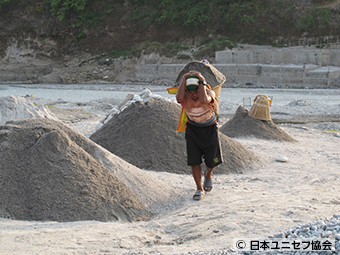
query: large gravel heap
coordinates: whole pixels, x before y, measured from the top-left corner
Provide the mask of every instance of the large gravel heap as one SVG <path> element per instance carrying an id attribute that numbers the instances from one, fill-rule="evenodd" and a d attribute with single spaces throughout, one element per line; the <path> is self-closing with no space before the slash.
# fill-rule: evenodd
<path id="1" fill-rule="evenodd" d="M 181 112 L 181 106 L 175 103 L 157 99 L 152 99 L 148 102 L 137 102 L 133 103 L 120 113 L 114 116 L 100 129 L 90 136 L 90 139 L 97 143 L 121 158 L 138 167 L 144 169 L 177 173 L 190 173 L 190 169 L 187 165 L 186 158 L 186 147 L 184 133 L 176 133 L 176 129 Z M 251 168 L 258 160 L 257 156 L 238 142 L 220 133 L 220 140 L 224 159 L 224 163 L 216 168 L 216 173 L 242 172 L 245 168 Z"/>
<path id="2" fill-rule="evenodd" d="M 167 204 L 170 188 L 166 184 L 151 177 L 146 173 L 110 153 L 93 142 L 60 122 L 46 119 L 29 119 L 18 121 L 8 121 L 5 126 L 0 126 L 0 216 L 23 220 L 49 220 L 64 221 L 95 220 L 104 221 L 117 220 L 128 221 L 144 219 L 148 219 L 150 213 L 149 208 L 163 202 Z M 154 196 L 152 191 L 156 191 Z"/>
<path id="3" fill-rule="evenodd" d="M 233 138 L 240 137 L 244 137 L 251 136 L 262 139 L 283 141 L 296 142 L 296 140 L 290 136 L 285 132 L 281 129 L 271 120 L 266 121 L 251 117 L 248 115 L 248 111 L 244 107 L 240 106 L 239 107 L 231 120 L 224 124 L 220 129 L 221 132 L 226 135 Z"/>

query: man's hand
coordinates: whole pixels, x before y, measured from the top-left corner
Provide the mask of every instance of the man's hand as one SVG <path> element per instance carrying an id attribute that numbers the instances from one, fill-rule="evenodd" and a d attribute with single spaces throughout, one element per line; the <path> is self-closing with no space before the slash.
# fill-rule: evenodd
<path id="1" fill-rule="evenodd" d="M 195 70 L 190 70 L 188 74 L 189 75 L 194 75 L 198 76 L 199 80 L 204 81 L 205 79 L 203 75 L 199 72 Z"/>

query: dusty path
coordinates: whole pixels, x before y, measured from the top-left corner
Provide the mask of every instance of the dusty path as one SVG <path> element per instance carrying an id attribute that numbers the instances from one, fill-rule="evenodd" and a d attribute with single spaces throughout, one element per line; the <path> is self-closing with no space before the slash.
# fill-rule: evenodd
<path id="1" fill-rule="evenodd" d="M 305 223 L 339 214 L 340 204 L 340 154 L 338 147 L 340 137 L 334 132 L 327 132 L 311 129 L 283 126 L 283 130 L 296 139 L 298 143 L 289 143 L 261 140 L 253 138 L 236 139 L 241 143 L 264 158 L 265 162 L 262 168 L 247 171 L 243 174 L 214 175 L 214 189 L 199 202 L 193 201 L 194 184 L 191 176 L 156 172 L 151 172 L 154 176 L 171 184 L 174 189 L 183 191 L 183 195 L 168 210 L 162 211 L 148 222 L 123 223 L 117 222 L 76 222 L 68 223 L 46 222 L 28 222 L 2 219 L 0 222 L 2 254 L 71 254 L 96 253 L 115 254 L 143 252 L 169 254 L 198 251 L 219 250 L 232 246 L 232 238 L 243 238 L 262 237 L 275 234 L 301 223 Z M 288 156 L 288 162 L 282 163 L 275 161 L 278 155 Z"/>

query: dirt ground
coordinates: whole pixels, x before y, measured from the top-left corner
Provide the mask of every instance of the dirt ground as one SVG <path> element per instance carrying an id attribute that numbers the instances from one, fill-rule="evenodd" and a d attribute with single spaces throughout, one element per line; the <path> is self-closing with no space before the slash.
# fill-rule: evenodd
<path id="1" fill-rule="evenodd" d="M 191 175 L 167 172 L 162 169 L 156 170 L 131 168 L 124 177 L 122 171 L 114 173 L 127 179 L 133 175 L 137 176 L 132 185 L 139 188 L 139 192 L 146 199 L 171 199 L 161 206 L 152 208 L 154 213 L 149 220 L 131 222 L 115 221 L 102 222 L 93 220 L 69 222 L 47 221 L 26 221 L 0 217 L 0 238 L 1 254 L 134 254 L 138 253 L 163 254 L 170 254 L 202 252 L 207 254 L 230 249 L 234 238 L 258 238 L 276 234 L 298 225 L 331 217 L 335 214 L 339 214 L 340 196 L 340 188 L 338 184 L 340 177 L 339 122 L 315 122 L 313 123 L 299 123 L 277 124 L 282 130 L 297 142 L 292 142 L 262 139 L 251 136 L 232 138 L 237 142 L 260 157 L 263 163 L 257 168 L 250 168 L 241 173 L 217 174 L 213 175 L 213 189 L 200 201 L 194 201 L 192 197 L 196 189 Z M 89 137 L 95 132 L 100 121 L 107 116 L 107 111 L 92 111 L 89 107 L 81 109 L 72 104 L 61 107 L 56 106 L 50 110 L 68 126 L 81 135 Z M 302 106 L 304 112 L 297 114 L 296 108 L 282 108 L 279 112 L 287 119 L 303 121 L 311 116 L 308 106 Z M 314 107 L 309 109 L 315 118 L 324 120 L 323 108 Z M 151 180 L 157 180 L 165 184 L 156 188 Z M 231 114 L 237 109 L 231 109 L 228 113 L 222 106 L 223 114 Z M 119 166 L 125 166 L 126 162 L 119 158 Z M 222 125 L 230 119 L 223 116 L 221 121 Z M 331 106 L 339 114 L 339 106 Z M 138 145 L 139 149 L 143 151 L 143 145 Z M 280 158 L 285 158 L 286 162 L 280 162 Z M 117 158 L 106 151 L 110 157 Z M 138 144 L 131 141 L 131 146 Z"/>

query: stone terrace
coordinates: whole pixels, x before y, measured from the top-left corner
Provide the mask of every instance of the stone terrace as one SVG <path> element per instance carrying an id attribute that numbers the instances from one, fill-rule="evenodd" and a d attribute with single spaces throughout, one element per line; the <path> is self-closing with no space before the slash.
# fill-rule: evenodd
<path id="1" fill-rule="evenodd" d="M 283 48 L 254 47 L 246 49 L 238 49 L 219 51 L 215 53 L 215 60 L 212 64 L 228 78 L 224 86 L 229 87 L 246 87 L 250 86 L 263 87 L 292 88 L 326 88 L 339 86 L 340 68 L 340 50 L 314 49 L 307 49 L 299 47 L 293 48 Z M 145 64 L 145 65 L 135 65 L 136 78 L 143 79 L 152 79 L 156 77 L 160 79 L 168 79 L 174 81 L 181 70 L 186 65 L 182 64 Z"/>

